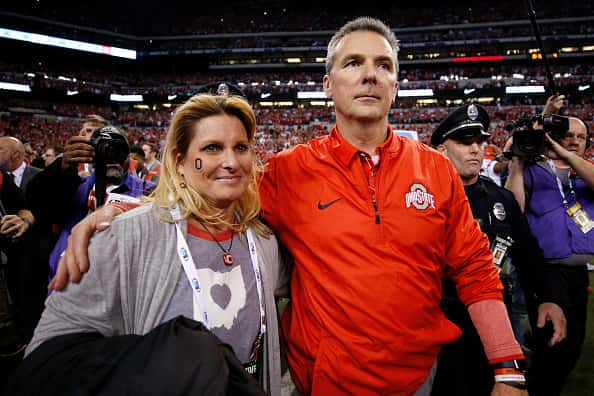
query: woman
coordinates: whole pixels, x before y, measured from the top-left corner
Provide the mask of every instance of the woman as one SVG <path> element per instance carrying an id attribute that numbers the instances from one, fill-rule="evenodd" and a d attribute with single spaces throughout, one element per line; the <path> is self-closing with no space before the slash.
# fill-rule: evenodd
<path id="1" fill-rule="evenodd" d="M 233 380 L 246 374 L 242 369 L 233 371 L 235 361 L 227 362 L 228 370 L 213 348 L 211 334 L 232 347 L 238 359 L 250 374 L 256 374 L 267 394 L 280 394 L 280 353 L 275 296 L 287 283 L 287 274 L 280 266 L 277 244 L 269 229 L 259 220 L 260 202 L 258 194 L 256 157 L 252 147 L 256 127 L 254 113 L 244 100 L 237 97 L 197 95 L 176 110 L 168 133 L 159 183 L 148 204 L 120 216 L 108 230 L 97 235 L 90 244 L 91 269 L 80 284 L 71 284 L 64 292 L 51 294 L 30 346 L 21 377 L 44 375 L 56 382 L 55 373 L 42 374 L 57 351 L 69 350 L 61 345 L 62 335 L 98 332 L 107 339 L 93 340 L 90 349 L 64 359 L 69 363 L 88 355 L 111 359 L 106 376 L 93 391 L 97 393 L 122 393 L 119 377 L 126 382 L 138 377 L 125 391 L 135 394 L 147 393 L 160 394 L 158 386 L 163 386 L 167 394 L 213 393 L 251 391 L 240 387 L 247 383 L 240 378 L 239 388 L 231 388 Z M 96 376 L 104 371 L 105 362 L 94 359 L 90 364 Z M 201 323 L 204 327 L 180 318 L 180 314 Z M 78 367 L 74 378 L 87 375 Z M 225 382 L 219 387 L 217 381 L 229 377 L 229 385 Z M 66 378 L 61 389 L 71 386 Z M 126 335 L 137 335 L 129 343 Z M 72 341 L 85 344 L 87 339 Z"/>

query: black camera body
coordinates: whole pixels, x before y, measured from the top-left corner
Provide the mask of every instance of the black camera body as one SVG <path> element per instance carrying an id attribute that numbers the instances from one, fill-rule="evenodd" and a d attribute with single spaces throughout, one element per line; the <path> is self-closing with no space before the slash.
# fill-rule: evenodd
<path id="1" fill-rule="evenodd" d="M 543 115 L 545 116 L 519 118 L 510 129 L 513 135 L 513 143 L 511 149 L 511 154 L 525 159 L 529 161 L 536 161 L 544 154 L 548 146 L 545 136 L 548 132 L 553 139 L 559 140 L 565 137 L 569 129 L 569 118 L 564 116 L 554 115 Z M 534 129 L 534 122 L 543 127 L 541 129 Z"/>
<path id="2" fill-rule="evenodd" d="M 567 117 L 553 114 L 540 116 L 535 118 L 539 125 L 542 125 L 543 130 L 549 133 L 553 139 L 558 140 L 564 138 L 569 130 L 569 118 Z"/>
<path id="3" fill-rule="evenodd" d="M 95 130 L 92 135 L 89 143 L 93 146 L 95 153 L 95 158 L 94 162 L 97 164 L 121 164 L 128 158 L 130 150 L 129 144 L 126 138 L 117 128 L 108 125 Z"/>

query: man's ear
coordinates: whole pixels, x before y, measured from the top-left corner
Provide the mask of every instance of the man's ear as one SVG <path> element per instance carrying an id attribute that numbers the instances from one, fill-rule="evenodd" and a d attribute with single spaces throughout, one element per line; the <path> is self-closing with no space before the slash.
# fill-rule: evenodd
<path id="1" fill-rule="evenodd" d="M 442 143 L 437 146 L 436 149 L 437 150 L 441 153 L 447 156 L 447 147 Z"/>
<path id="2" fill-rule="evenodd" d="M 327 73 L 323 78 L 323 88 L 327 98 L 330 99 L 332 99 L 332 89 L 329 75 Z"/>

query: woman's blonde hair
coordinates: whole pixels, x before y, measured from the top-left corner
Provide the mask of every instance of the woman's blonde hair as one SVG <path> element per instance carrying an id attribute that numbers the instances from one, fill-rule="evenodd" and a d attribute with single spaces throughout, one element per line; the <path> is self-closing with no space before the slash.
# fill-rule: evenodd
<path id="1" fill-rule="evenodd" d="M 172 121 L 167 134 L 165 146 L 163 152 L 161 171 L 158 184 L 150 198 L 160 207 L 170 209 L 178 204 L 181 216 L 184 220 L 193 215 L 205 224 L 215 226 L 228 226 L 239 232 L 243 232 L 248 228 L 252 228 L 261 235 L 265 236 L 271 233 L 268 227 L 261 222 L 259 218 L 261 206 L 258 190 L 258 176 L 259 168 L 254 154 L 249 186 L 238 201 L 235 208 L 236 224 L 231 224 L 223 218 L 223 211 L 213 205 L 199 192 L 194 190 L 188 185 L 182 188 L 183 177 L 177 171 L 179 160 L 185 158 L 195 132 L 195 125 L 201 120 L 211 116 L 227 114 L 240 120 L 246 131 L 249 143 L 253 145 L 256 127 L 256 120 L 253 110 L 245 100 L 237 96 L 216 96 L 208 94 L 201 94 L 192 97 L 175 111 Z"/>

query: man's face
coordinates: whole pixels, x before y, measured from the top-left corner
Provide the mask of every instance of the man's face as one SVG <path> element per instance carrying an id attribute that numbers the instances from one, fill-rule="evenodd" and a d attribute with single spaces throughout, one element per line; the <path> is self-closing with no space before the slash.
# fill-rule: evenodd
<path id="1" fill-rule="evenodd" d="M 566 134 L 565 137 L 559 140 L 560 145 L 567 150 L 573 152 L 580 157 L 584 157 L 586 146 L 587 137 L 587 133 L 585 125 L 579 120 L 574 118 L 569 118 L 569 130 Z"/>
<path id="2" fill-rule="evenodd" d="M 462 179 L 464 184 L 471 184 L 477 181 L 480 172 L 483 159 L 484 156 L 482 146 L 483 139 L 478 136 L 471 136 L 458 139 L 449 139 L 437 147 L 437 149 L 448 157 L 456 169 Z"/>
<path id="3" fill-rule="evenodd" d="M 102 127 L 103 125 L 95 123 L 89 122 L 84 122 L 79 133 L 80 136 L 90 137 L 95 130 Z"/>
<path id="4" fill-rule="evenodd" d="M 46 151 L 43 155 L 44 162 L 46 167 L 50 165 L 56 158 L 56 156 L 54 150 L 51 148 L 50 148 L 46 150 Z"/>
<path id="5" fill-rule="evenodd" d="M 15 154 L 15 148 L 11 141 L 7 138 L 0 138 L 0 169 L 7 171 L 11 171 L 13 169 L 9 169 L 12 161 Z"/>
<path id="6" fill-rule="evenodd" d="M 328 97 L 333 98 L 337 116 L 356 121 L 376 121 L 386 119 L 391 105 L 395 99 L 397 84 L 396 66 L 393 57 L 393 51 L 388 41 L 378 33 L 367 31 L 356 31 L 345 36 L 337 46 L 334 59 L 334 65 L 329 74 L 324 76 L 324 89 Z"/>
<path id="7" fill-rule="evenodd" d="M 151 148 L 150 146 L 145 144 L 145 145 L 142 146 L 142 148 L 145 154 L 145 163 L 149 164 L 153 162 L 154 158 L 154 154 L 151 150 Z"/>

